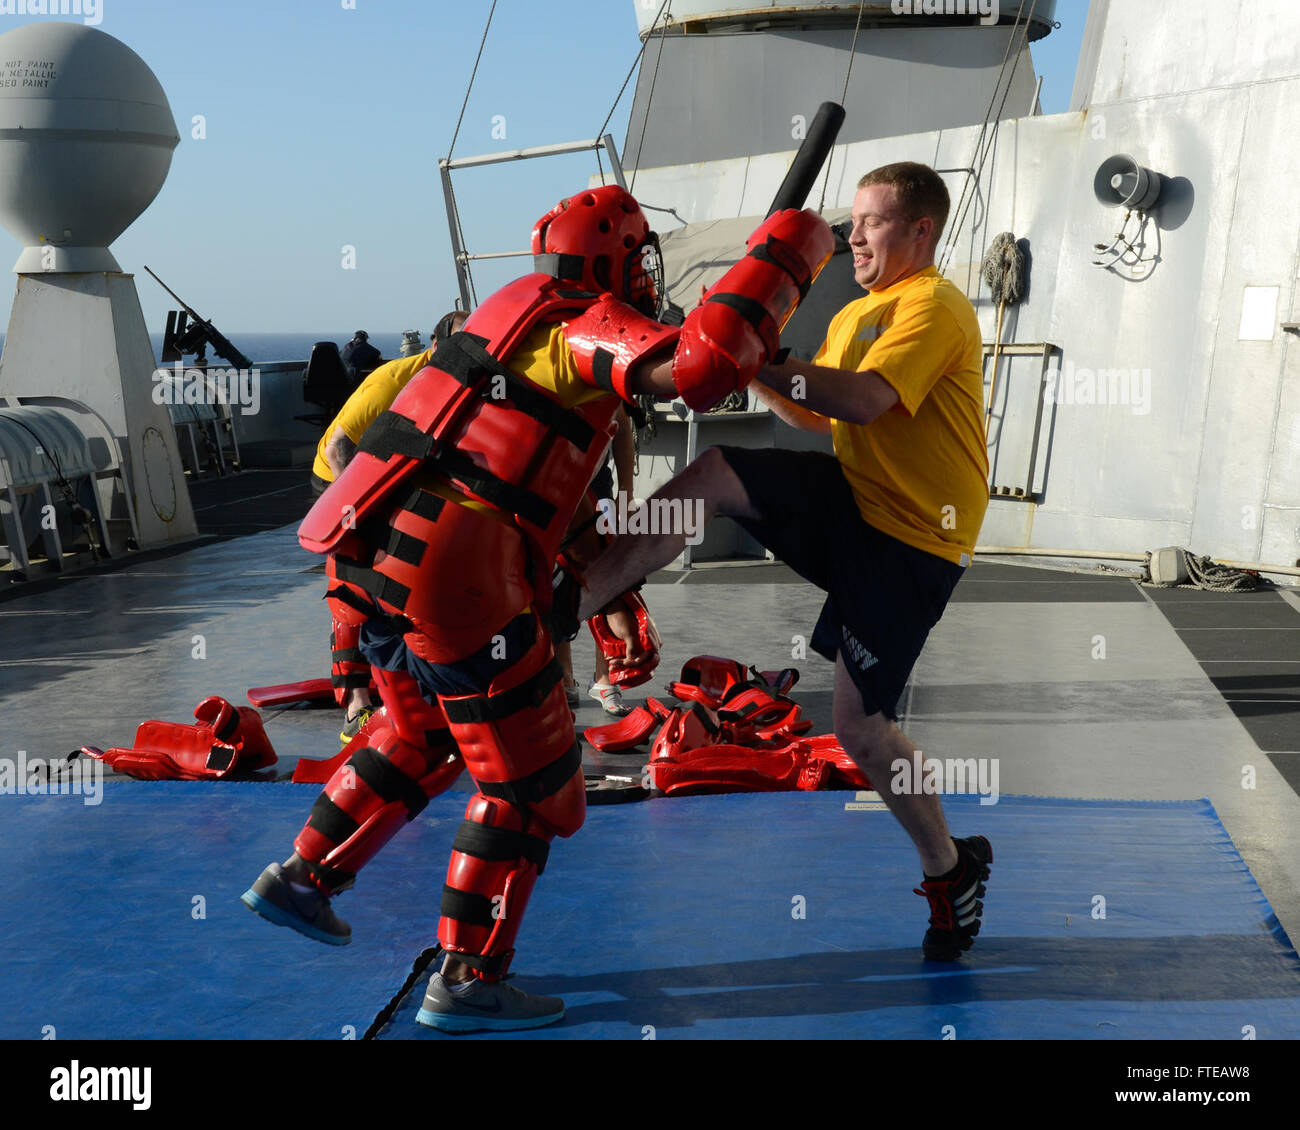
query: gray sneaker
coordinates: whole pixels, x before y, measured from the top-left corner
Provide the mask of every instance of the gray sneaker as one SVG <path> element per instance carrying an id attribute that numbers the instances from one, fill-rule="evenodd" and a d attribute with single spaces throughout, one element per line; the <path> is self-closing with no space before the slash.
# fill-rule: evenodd
<path id="1" fill-rule="evenodd" d="M 281 865 L 273 862 L 266 868 L 248 891 L 241 895 L 241 901 L 253 911 L 274 924 L 289 927 L 310 938 L 332 945 L 345 945 L 351 942 L 351 927 L 334 913 L 328 897 L 315 890 L 301 892 L 292 886 Z"/>
<path id="2" fill-rule="evenodd" d="M 448 1032 L 495 1031 L 526 1029 L 544 1026 L 562 1019 L 565 1014 L 565 1003 L 559 998 L 528 994 L 504 982 L 487 982 L 476 979 L 464 985 L 449 986 L 438 971 L 430 979 L 423 1005 L 416 1018 L 420 1024 Z"/>

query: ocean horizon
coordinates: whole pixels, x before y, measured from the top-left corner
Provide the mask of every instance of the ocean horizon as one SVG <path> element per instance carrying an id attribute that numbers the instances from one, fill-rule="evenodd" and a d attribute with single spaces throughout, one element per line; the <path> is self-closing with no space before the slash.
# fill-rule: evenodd
<path id="1" fill-rule="evenodd" d="M 255 364 L 269 364 L 275 362 L 306 362 L 315 343 L 321 341 L 333 341 L 341 348 L 354 337 L 355 329 L 340 333 L 247 333 L 222 331 L 234 346 L 242 352 Z M 368 331 L 371 344 L 378 348 L 386 361 L 398 357 L 403 331 Z M 164 334 L 151 332 L 150 337 L 155 359 L 161 351 Z M 219 365 L 225 364 L 208 349 L 208 361 Z M 430 331 L 421 330 L 422 340 L 427 347 Z M 0 333 L 0 356 L 2 356 L 4 335 Z"/>

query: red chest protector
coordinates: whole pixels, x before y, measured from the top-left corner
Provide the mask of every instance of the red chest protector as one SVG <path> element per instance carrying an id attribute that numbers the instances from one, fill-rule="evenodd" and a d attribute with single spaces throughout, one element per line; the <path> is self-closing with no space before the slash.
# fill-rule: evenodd
<path id="1" fill-rule="evenodd" d="M 356 455 L 299 526 L 299 542 L 313 552 L 327 553 L 351 546 L 391 510 L 395 493 L 420 467 L 431 467 L 446 477 L 459 491 L 505 515 L 523 533 L 533 553 L 534 588 L 541 604 L 547 602 L 552 564 L 577 503 L 603 458 L 615 430 L 613 419 L 620 402 L 613 394 L 569 410 L 552 394 L 512 372 L 506 363 L 530 331 L 542 323 L 573 319 L 597 301 L 597 296 L 538 273 L 509 283 L 480 306 L 462 328 L 439 347 L 429 366 L 417 374 L 363 436 Z"/>

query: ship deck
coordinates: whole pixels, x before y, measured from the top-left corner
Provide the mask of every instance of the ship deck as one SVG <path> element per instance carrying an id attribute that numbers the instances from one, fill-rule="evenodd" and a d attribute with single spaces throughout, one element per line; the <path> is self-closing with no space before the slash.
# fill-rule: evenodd
<path id="1" fill-rule="evenodd" d="M 1288 940 L 1300 932 L 1300 602 L 1290 590 L 1237 594 L 1146 588 L 1128 578 L 978 561 L 962 581 L 912 675 L 899 723 L 929 757 L 996 759 L 999 803 L 949 798 L 953 834 L 985 833 L 997 852 L 981 938 L 955 978 L 923 972 L 919 949 L 925 905 L 911 894 L 916 861 L 896 823 L 849 793 L 662 799 L 592 810 L 586 829 L 556 848 L 525 925 L 516 966 L 570 999 L 570 1018 L 551 1035 L 642 1038 L 645 1026 L 692 1036 L 927 1036 L 959 1014 L 966 1034 L 1086 1037 L 1239 1036 L 1246 1023 L 1300 1037 L 1300 964 Z M 297 760 L 337 753 L 338 711 L 295 708 L 262 711 L 280 762 L 257 781 L 177 785 L 107 778 L 98 808 L 71 797 L 4 796 L 3 851 L 24 865 L 7 868 L 0 931 L 7 952 L 27 952 L 31 980 L 0 1036 L 33 1038 L 47 1021 L 68 1036 L 338 1035 L 337 1013 L 323 1014 L 308 981 L 342 958 L 252 917 L 234 900 L 272 856 L 283 859 L 317 789 L 281 784 Z M 201 541 L 0 593 L 4 710 L 11 754 L 53 759 L 84 745 L 127 746 L 144 718 L 189 721 L 194 704 L 213 693 L 243 704 L 247 688 L 327 675 L 329 623 L 318 560 L 298 547 L 293 529 L 310 502 L 302 471 L 263 471 L 192 487 Z M 753 563 L 656 574 L 646 595 L 665 641 L 653 694 L 694 654 L 724 654 L 764 668 L 798 666 L 796 697 L 820 734 L 831 731 L 831 665 L 790 655 L 815 622 L 821 595 L 780 564 Z M 396 1013 L 381 1036 L 417 1032 L 399 988 L 414 959 L 432 940 L 448 845 L 465 798 L 454 794 L 438 800 L 372 864 L 342 910 L 358 934 L 345 959 L 357 971 L 346 1023 L 368 1027 L 392 998 Z M 222 955 L 231 992 L 196 991 L 184 962 L 152 969 L 147 989 L 80 977 L 43 940 L 77 937 L 91 899 L 115 945 L 210 946 Z M 602 755 L 583 743 L 588 772 L 639 775 L 645 751 Z M 193 898 L 204 893 L 215 935 L 194 934 Z M 577 729 L 606 721 L 597 704 L 583 698 Z M 573 647 L 580 680 L 592 645 L 583 636 Z M 131 992 L 168 1006 L 122 1010 Z M 276 980 L 254 971 L 279 964 L 296 971 Z M 789 912 L 797 895 L 806 896 L 807 920 Z M 170 899 L 167 925 L 149 908 Z"/>

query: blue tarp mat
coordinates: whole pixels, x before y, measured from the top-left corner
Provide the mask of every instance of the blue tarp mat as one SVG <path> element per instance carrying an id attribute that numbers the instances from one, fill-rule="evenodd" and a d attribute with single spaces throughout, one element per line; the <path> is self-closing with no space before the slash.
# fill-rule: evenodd
<path id="1" fill-rule="evenodd" d="M 983 807 L 972 797 L 944 798 L 954 835 L 985 833 L 995 849 L 983 931 L 972 953 L 954 965 L 927 964 L 918 949 L 929 910 L 911 891 L 920 878 L 913 847 L 886 811 L 846 811 L 852 792 L 682 798 L 591 809 L 585 829 L 554 846 L 519 939 L 515 970 L 520 988 L 564 996 L 569 1012 L 563 1024 L 515 1038 L 1017 1038 L 1174 1039 L 1300 1038 L 1300 961 L 1208 801 L 1162 803 L 1004 797 Z M 434 940 L 447 856 L 466 803 L 463 792 L 438 797 L 361 875 L 357 889 L 340 896 L 337 910 L 353 925 L 353 945 L 327 948 L 253 916 L 237 899 L 269 860 L 285 858 L 318 790 L 285 784 L 107 782 L 98 807 L 73 796 L 0 798 L 6 865 L 0 878 L 0 939 L 7 960 L 0 1038 L 120 1038 L 359 1038 L 400 989 L 417 955 Z M 424 979 L 396 1011 L 380 1038 L 452 1039 L 414 1024 Z"/>

